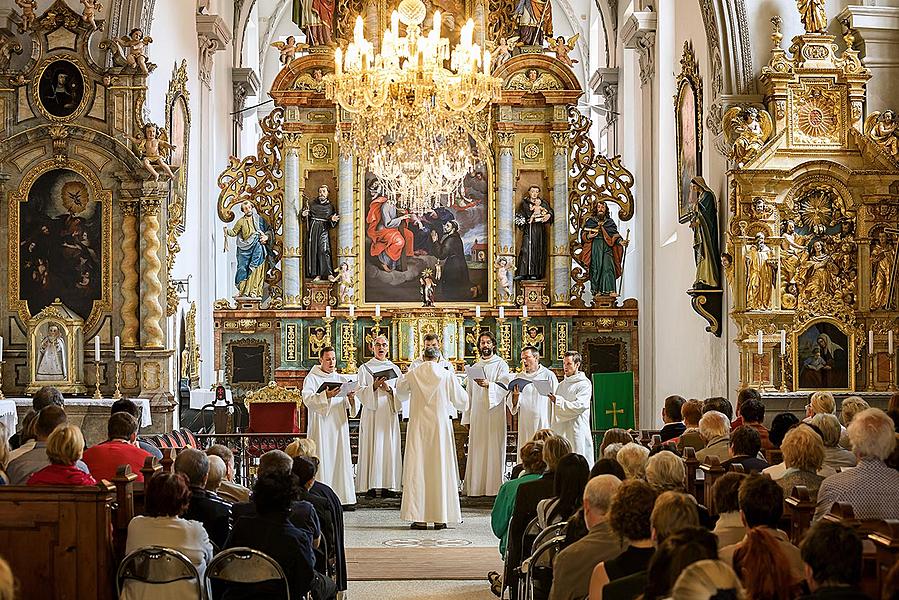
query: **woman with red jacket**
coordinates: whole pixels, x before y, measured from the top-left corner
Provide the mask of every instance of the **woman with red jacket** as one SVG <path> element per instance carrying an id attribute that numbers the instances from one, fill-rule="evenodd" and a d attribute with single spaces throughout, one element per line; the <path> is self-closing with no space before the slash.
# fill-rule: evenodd
<path id="1" fill-rule="evenodd" d="M 50 464 L 31 475 L 26 485 L 60 485 L 89 486 L 96 485 L 96 481 L 91 475 L 80 470 L 74 465 L 82 458 L 85 442 L 81 431 L 78 426 L 70 424 L 63 424 L 56 428 L 47 439 L 46 451 Z"/>

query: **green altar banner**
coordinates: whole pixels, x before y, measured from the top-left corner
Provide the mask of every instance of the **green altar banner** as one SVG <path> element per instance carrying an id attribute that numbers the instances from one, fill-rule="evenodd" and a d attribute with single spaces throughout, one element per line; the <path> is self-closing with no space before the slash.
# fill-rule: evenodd
<path id="1" fill-rule="evenodd" d="M 615 372 L 611 373 L 596 373 L 592 375 L 593 387 L 593 430 L 606 430 L 612 428 L 618 428 L 631 429 L 635 427 L 634 408 L 634 372 Z"/>

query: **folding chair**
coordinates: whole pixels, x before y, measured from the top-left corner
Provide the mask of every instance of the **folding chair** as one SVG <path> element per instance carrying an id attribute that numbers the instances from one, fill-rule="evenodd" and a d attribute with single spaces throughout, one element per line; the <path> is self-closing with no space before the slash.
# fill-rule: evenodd
<path id="1" fill-rule="evenodd" d="M 198 600 L 203 600 L 204 596 L 200 577 L 196 567 L 184 554 L 175 550 L 158 546 L 150 546 L 133 551 L 122 560 L 116 575 L 117 597 L 121 597 L 124 581 L 129 580 L 137 581 L 149 585 L 159 585 L 172 583 L 178 581 L 194 580 Z"/>
<path id="2" fill-rule="evenodd" d="M 235 584 L 252 584 L 273 581 L 281 581 L 284 586 L 284 598 L 290 597 L 288 580 L 280 565 L 272 558 L 262 552 L 246 547 L 234 547 L 226 550 L 214 557 L 207 567 L 204 576 L 204 584 L 208 597 L 212 598 L 212 580 Z"/>

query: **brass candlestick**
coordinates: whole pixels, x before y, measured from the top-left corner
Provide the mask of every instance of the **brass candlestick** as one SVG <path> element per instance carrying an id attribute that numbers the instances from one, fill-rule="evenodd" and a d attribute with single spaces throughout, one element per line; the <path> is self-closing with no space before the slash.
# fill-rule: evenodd
<path id="1" fill-rule="evenodd" d="M 100 386 L 100 361 L 94 361 L 95 367 L 95 392 L 93 396 L 94 399 L 101 399 L 102 397 Z"/>
<path id="2" fill-rule="evenodd" d="M 875 353 L 871 352 L 868 357 L 868 362 L 869 366 L 868 371 L 867 384 L 865 389 L 869 392 L 874 391 L 875 359 Z"/>
<path id="3" fill-rule="evenodd" d="M 780 377 L 781 379 L 780 392 L 786 392 L 787 390 L 785 380 L 785 354 L 780 354 Z"/>
<path id="4" fill-rule="evenodd" d="M 333 346 L 332 337 L 331 325 L 334 320 L 334 316 L 330 317 L 327 316 L 323 318 L 326 325 L 325 329 L 326 333 L 326 345 Z"/>
<path id="5" fill-rule="evenodd" d="M 890 358 L 890 382 L 888 387 L 888 391 L 897 391 L 896 379 L 895 374 L 896 376 L 895 370 L 896 366 L 895 359 L 895 351 L 894 353 L 888 354 Z"/>
<path id="6" fill-rule="evenodd" d="M 346 362 L 345 372 L 348 374 L 353 374 L 357 373 L 356 358 L 356 350 L 355 327 L 356 318 L 355 315 L 349 315 L 347 321 L 347 323 L 343 324 L 344 328 L 349 331 L 346 335 L 342 335 L 342 354 L 344 355 Z"/>
<path id="7" fill-rule="evenodd" d="M 529 316 L 523 316 L 519 319 L 521 323 L 521 335 L 522 345 L 529 345 L 527 342 L 527 328 L 528 324 L 531 319 Z"/>
<path id="8" fill-rule="evenodd" d="M 380 325 L 382 318 L 381 316 L 375 315 L 373 318 L 374 324 L 372 328 L 373 340 L 380 335 L 381 326 Z"/>
<path id="9" fill-rule="evenodd" d="M 506 348 L 505 341 L 504 337 L 502 333 L 503 327 L 507 319 L 504 317 L 496 317 L 497 329 L 496 336 L 498 343 L 498 351 L 502 357 L 508 359 L 510 350 Z"/>
<path id="10" fill-rule="evenodd" d="M 0 400 L 4 399 L 4 396 L 2 392 L 2 381 L 3 367 L 6 361 L 0 360 Z"/>
<path id="11" fill-rule="evenodd" d="M 114 361 L 116 365 L 115 376 L 115 388 L 113 396 L 114 399 L 119 399 L 122 397 L 120 389 L 121 383 L 121 360 Z"/>

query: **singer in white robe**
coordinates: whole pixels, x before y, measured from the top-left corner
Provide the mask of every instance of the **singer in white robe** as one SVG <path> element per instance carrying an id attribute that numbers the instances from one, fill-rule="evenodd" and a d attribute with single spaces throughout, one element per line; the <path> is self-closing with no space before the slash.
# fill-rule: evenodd
<path id="1" fill-rule="evenodd" d="M 486 377 L 483 381 L 467 378 L 465 383 L 469 401 L 469 409 L 463 413 L 461 423 L 469 427 L 468 450 L 463 491 L 466 496 L 496 496 L 504 480 L 507 436 L 505 390 L 496 382 L 507 381 L 510 370 L 507 362 L 495 353 L 495 341 L 492 333 L 482 332 L 478 339 L 478 352 L 481 358 L 475 363 L 484 369 Z"/>
<path id="2" fill-rule="evenodd" d="M 459 477 L 454 435 L 451 421 L 446 418 L 448 404 L 459 410 L 465 410 L 468 401 L 465 392 L 454 374 L 445 370 L 436 361 L 440 353 L 435 349 L 427 349 L 424 354 L 425 362 L 402 377 L 397 385 L 397 395 L 410 397 L 410 417 L 407 430 L 403 480 L 403 493 L 400 517 L 405 520 L 420 524 L 431 523 L 438 525 L 461 522 L 461 511 L 459 495 Z"/>
<path id="3" fill-rule="evenodd" d="M 567 440 L 572 445 L 572 451 L 582 455 L 591 466 L 594 462 L 594 447 L 591 426 L 590 412 L 593 395 L 592 383 L 580 369 L 582 360 L 580 353 L 569 350 L 563 358 L 563 368 L 565 376 L 554 393 L 548 396 L 553 405 L 552 431 Z"/>
<path id="4" fill-rule="evenodd" d="M 529 441 L 538 430 L 551 427 L 552 416 L 552 405 L 548 397 L 538 393 L 532 382 L 519 392 L 509 391 L 506 397 L 511 413 L 518 416 L 518 428 L 517 453 Z M 521 378 L 529 381 L 546 380 L 550 381 L 554 390 L 558 385 L 558 379 L 552 371 L 539 363 L 540 355 L 538 350 L 533 347 L 527 347 L 522 351 L 521 356 L 524 366 L 524 372 L 508 374 L 506 384 L 517 378 Z"/>
<path id="5" fill-rule="evenodd" d="M 402 371 L 387 358 L 388 344 L 386 336 L 379 336 L 372 344 L 374 356 L 359 369 L 357 390 L 355 396 L 361 408 L 356 485 L 357 492 L 362 493 L 375 489 L 400 490 L 402 481 L 402 465 L 399 417 L 401 402 L 395 391 L 396 379 L 384 382 L 376 389 L 373 374 L 392 368 L 397 375 Z"/>
<path id="6" fill-rule="evenodd" d="M 320 364 L 312 368 L 304 380 L 302 391 L 303 402 L 308 411 L 308 426 L 307 437 L 315 442 L 320 460 L 319 468 L 316 478 L 333 489 L 343 505 L 351 505 L 356 503 L 353 468 L 349 435 L 348 414 L 354 417 L 358 411 L 353 392 L 345 396 L 338 396 L 340 390 L 316 392 L 326 382 L 343 384 L 349 379 L 336 371 L 336 355 L 334 349 L 326 348 L 321 351 Z"/>
<path id="7" fill-rule="evenodd" d="M 450 372 L 455 372 L 453 365 L 443 357 L 441 350 L 440 352 L 441 339 L 437 334 L 429 333 L 424 336 L 422 353 L 429 348 L 434 348 L 438 350 L 439 357 L 436 361 L 439 366 Z M 409 403 L 408 399 L 404 399 L 402 403 L 402 411 L 404 420 L 409 418 Z M 417 367 L 424 363 L 424 359 L 421 357 L 414 360 L 408 367 L 407 372 L 411 371 Z M 458 413 L 452 405 L 448 405 L 448 414 L 453 419 L 458 418 Z"/>

